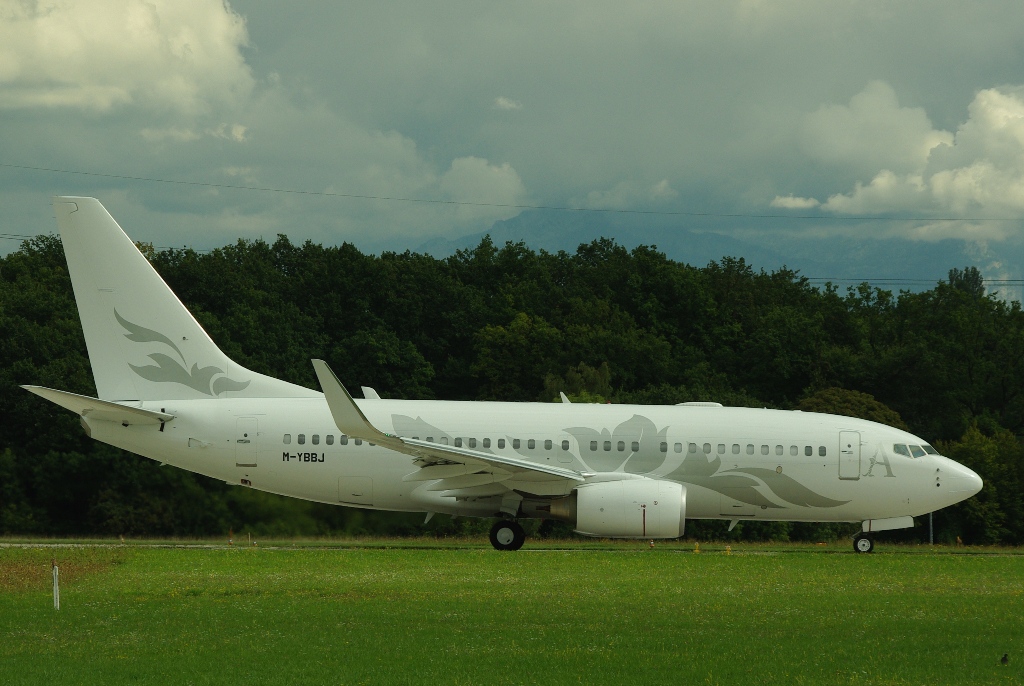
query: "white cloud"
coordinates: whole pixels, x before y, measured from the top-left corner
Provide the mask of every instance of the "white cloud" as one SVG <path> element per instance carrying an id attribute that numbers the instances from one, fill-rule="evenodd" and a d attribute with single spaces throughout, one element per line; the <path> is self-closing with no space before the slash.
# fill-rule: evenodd
<path id="1" fill-rule="evenodd" d="M 800 146 L 809 157 L 826 164 L 848 166 L 858 171 L 874 171 L 880 168 L 898 171 L 920 171 L 927 161 L 930 151 L 938 145 L 952 143 L 952 133 L 934 130 L 928 117 L 922 108 L 901 107 L 891 86 L 881 81 L 872 81 L 846 105 L 826 105 L 805 117 Z"/>
<path id="2" fill-rule="evenodd" d="M 513 99 L 503 96 L 499 96 L 494 101 L 494 108 L 501 110 L 521 110 L 523 107 L 522 103 Z"/>
<path id="3" fill-rule="evenodd" d="M 678 193 L 670 184 L 666 178 L 649 186 L 642 185 L 633 180 L 621 181 L 611 188 L 606 190 L 593 190 L 588 193 L 584 202 L 577 200 L 572 201 L 573 205 L 592 208 L 609 209 L 622 209 L 644 207 L 654 203 L 668 201 L 678 197 Z"/>
<path id="4" fill-rule="evenodd" d="M 792 195 L 787 196 L 777 196 L 771 201 L 770 206 L 774 208 L 793 209 L 808 209 L 818 207 L 821 203 L 813 198 L 796 197 Z"/>
<path id="5" fill-rule="evenodd" d="M 954 133 L 924 128 L 924 112 L 908 114 L 905 110 L 895 116 L 874 117 L 875 137 L 898 147 L 896 141 L 903 139 L 902 149 L 884 151 L 868 141 L 864 146 L 878 158 L 869 182 L 857 182 L 850 192 L 833 194 L 820 206 L 825 210 L 845 214 L 879 214 L 897 212 L 944 214 L 954 218 L 1004 218 L 1024 215 L 1024 87 L 986 89 L 978 92 L 969 107 L 967 120 Z M 852 145 L 853 141 L 869 136 L 861 119 L 844 115 L 830 118 L 837 143 L 830 148 L 835 163 L 867 164 L 870 155 Z M 932 237 L 949 234 L 951 229 L 967 234 L 1005 235 L 1005 227 L 996 223 L 964 224 L 927 225 L 915 233 Z M 865 91 L 875 94 L 851 110 L 866 111 L 866 101 L 882 102 L 880 109 L 894 114 L 895 99 L 889 97 L 890 90 L 876 84 Z M 789 199 L 777 197 L 771 205 L 782 207 Z M 793 200 L 818 202 L 811 198 Z M 850 127 L 844 133 L 841 122 Z M 893 130 L 885 130 L 886 120 Z"/>
<path id="6" fill-rule="evenodd" d="M 172 127 L 163 128 L 144 128 L 140 131 L 140 135 L 147 141 L 153 143 L 161 143 L 166 141 L 185 142 L 191 142 L 199 139 L 200 135 L 190 128 Z"/>
<path id="7" fill-rule="evenodd" d="M 192 114 L 206 112 L 213 103 L 230 102 L 248 96 L 254 81 L 239 49 L 248 41 L 245 21 L 221 0 L 92 0 L 88 2 L 56 2 L 0 0 L 0 109 L 71 108 L 100 111 L 131 104 Z"/>
<path id="8" fill-rule="evenodd" d="M 207 130 L 207 134 L 214 137 L 241 143 L 246 141 L 247 127 L 238 123 L 230 124 L 223 123 L 215 128 Z"/>
<path id="9" fill-rule="evenodd" d="M 453 159 L 450 169 L 441 176 L 438 186 L 445 196 L 455 201 L 496 205 L 511 205 L 522 204 L 526 190 L 517 172 L 507 163 L 496 165 L 485 159 L 471 156 Z M 461 205 L 457 207 L 457 217 L 464 220 L 479 217 L 496 217 L 517 215 L 518 211 L 495 207 Z"/>

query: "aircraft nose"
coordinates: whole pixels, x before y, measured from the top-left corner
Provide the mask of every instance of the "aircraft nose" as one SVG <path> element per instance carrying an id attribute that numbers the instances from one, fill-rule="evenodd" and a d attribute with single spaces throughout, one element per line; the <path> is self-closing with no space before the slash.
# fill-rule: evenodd
<path id="1" fill-rule="evenodd" d="M 956 494 L 961 499 L 965 499 L 979 493 L 983 486 L 983 481 L 977 473 L 961 464 L 943 457 L 938 468 L 941 475 L 941 480 L 948 485 L 946 492 L 950 494 Z"/>
<path id="2" fill-rule="evenodd" d="M 980 476 L 972 470 L 965 467 L 961 467 L 966 474 L 962 478 L 966 486 L 965 490 L 969 492 L 971 496 L 977 494 L 983 488 L 983 482 Z"/>

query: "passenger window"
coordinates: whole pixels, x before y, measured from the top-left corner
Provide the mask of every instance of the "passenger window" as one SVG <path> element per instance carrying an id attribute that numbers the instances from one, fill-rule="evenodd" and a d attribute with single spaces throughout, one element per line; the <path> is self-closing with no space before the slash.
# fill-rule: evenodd
<path id="1" fill-rule="evenodd" d="M 312 434 L 312 444 L 315 445 L 319 445 L 320 437 L 318 434 L 314 434 L 313 436 Z"/>
<path id="2" fill-rule="evenodd" d="M 793 456 L 797 456 L 799 452 L 798 446 L 794 445 L 793 444 L 790 448 L 790 455 Z"/>
<path id="3" fill-rule="evenodd" d="M 784 449 L 782 445 L 777 445 L 775 448 L 775 454 L 780 456 L 784 454 Z"/>
<path id="4" fill-rule="evenodd" d="M 813 456 L 813 447 L 808 445 L 809 446 L 805 446 L 804 452 L 805 456 Z"/>
<path id="5" fill-rule="evenodd" d="M 926 454 L 923 449 L 919 446 L 915 445 L 910 445 L 909 447 L 912 455 L 914 458 L 918 458 L 922 457 Z"/>
<path id="6" fill-rule="evenodd" d="M 512 445 L 513 449 L 519 450 L 521 445 L 521 440 L 517 438 L 512 440 Z"/>
<path id="7" fill-rule="evenodd" d="M 631 444 L 631 451 L 634 452 L 638 452 L 639 450 L 639 442 L 635 441 L 634 440 Z"/>
<path id="8" fill-rule="evenodd" d="M 534 439 L 528 439 L 528 441 L 527 445 L 528 449 L 532 450 L 536 448 L 536 440 Z"/>
<path id="9" fill-rule="evenodd" d="M 611 451 L 611 441 L 604 441 L 604 443 L 603 447 L 604 451 Z"/>
<path id="10" fill-rule="evenodd" d="M 768 455 L 770 450 L 768 445 L 761 445 L 761 454 L 764 455 Z"/>
<path id="11" fill-rule="evenodd" d="M 448 443 L 448 437 L 444 436 L 440 437 L 440 443 L 444 445 L 447 445 Z"/>
<path id="12" fill-rule="evenodd" d="M 732 447 L 732 454 L 739 454 L 740 452 L 740 445 L 738 444 L 733 444 Z"/>
<path id="13" fill-rule="evenodd" d="M 718 444 L 717 449 L 717 453 L 719 454 L 723 454 L 726 452 L 726 448 L 724 444 Z"/>
<path id="14" fill-rule="evenodd" d="M 893 449 L 894 453 L 907 457 L 911 457 L 909 450 L 905 444 L 894 444 Z"/>
<path id="15" fill-rule="evenodd" d="M 707 443 L 703 444 L 703 451 L 706 455 L 711 453 L 711 445 L 712 444 Z"/>
<path id="16" fill-rule="evenodd" d="M 326 444 L 329 445 L 333 445 L 334 443 L 334 436 L 332 435 L 327 435 L 326 438 Z"/>
<path id="17" fill-rule="evenodd" d="M 673 447 L 675 453 L 681 453 L 683 448 L 682 443 L 675 443 Z"/>
<path id="18" fill-rule="evenodd" d="M 485 438 L 483 439 L 482 440 L 482 447 L 486 449 L 491 447 L 491 439 L 489 438 Z"/>
<path id="19" fill-rule="evenodd" d="M 827 451 L 825 446 L 819 446 L 818 452 L 819 456 L 823 457 L 827 455 Z"/>
<path id="20" fill-rule="evenodd" d="M 469 438 L 468 441 L 468 447 L 471 448 L 476 448 L 477 441 L 476 438 Z"/>
<path id="21" fill-rule="evenodd" d="M 928 444 L 924 444 L 922 447 L 927 454 L 935 455 L 939 455 L 938 451 L 935 448 Z"/>
<path id="22" fill-rule="evenodd" d="M 562 440 L 561 443 L 561 449 L 564 451 L 568 451 L 570 446 L 570 444 L 568 440 Z"/>
<path id="23" fill-rule="evenodd" d="M 590 450 L 593 451 L 597 451 L 598 447 L 598 441 L 595 440 L 590 442 Z"/>
<path id="24" fill-rule="evenodd" d="M 454 447 L 462 447 L 463 441 L 461 437 L 456 437 L 454 440 Z"/>
<path id="25" fill-rule="evenodd" d="M 688 446 L 688 453 L 693 454 L 697 453 L 697 445 L 694 443 L 689 443 Z"/>
<path id="26" fill-rule="evenodd" d="M 661 442 L 659 447 L 660 451 L 660 452 L 667 453 L 668 446 L 667 442 Z M 679 443 L 675 445 L 679 446 Z"/>
<path id="27" fill-rule="evenodd" d="M 547 450 L 551 450 L 552 448 L 552 442 L 549 438 L 544 441 L 544 449 Z"/>
<path id="28" fill-rule="evenodd" d="M 503 439 L 498 439 L 497 446 L 500 450 L 505 448 L 505 439 L 501 438 Z"/>
<path id="29" fill-rule="evenodd" d="M 290 444 L 291 442 L 291 435 L 289 434 L 284 434 L 283 441 L 284 444 Z"/>
<path id="30" fill-rule="evenodd" d="M 343 434 L 344 435 L 341 435 L 339 439 L 339 443 L 342 445 L 347 445 L 349 440 L 348 436 Z"/>
<path id="31" fill-rule="evenodd" d="M 622 453 L 625 449 L 625 442 L 623 441 L 618 441 L 617 444 L 617 450 Z"/>
<path id="32" fill-rule="evenodd" d="M 746 454 L 751 455 L 755 454 L 754 453 L 754 445 L 752 444 L 747 444 L 746 449 Z"/>
<path id="33" fill-rule="evenodd" d="M 303 434 L 299 434 L 297 438 L 297 443 L 301 445 L 306 443 L 305 442 L 305 435 Z"/>

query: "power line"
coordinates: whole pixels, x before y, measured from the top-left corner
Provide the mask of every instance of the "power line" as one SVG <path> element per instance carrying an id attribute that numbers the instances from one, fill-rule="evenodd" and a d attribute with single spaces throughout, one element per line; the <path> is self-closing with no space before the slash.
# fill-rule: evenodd
<path id="1" fill-rule="evenodd" d="M 867 278 L 847 278 L 825 277 L 804 277 L 808 282 L 823 283 L 827 282 L 840 283 L 863 283 L 901 285 L 930 284 L 938 283 L 941 279 L 884 278 L 875 279 Z M 985 284 L 1003 285 L 1024 284 L 1024 279 L 1010 279 L 982 278 Z"/>
<path id="2" fill-rule="evenodd" d="M 240 185 L 124 175 L 0 163 L 0 167 L 113 179 L 213 188 L 314 196 L 458 206 L 483 207 L 528 210 L 542 210 L 634 215 L 701 217 L 712 218 L 781 219 L 839 221 L 943 222 L 958 222 L 1021 221 L 1021 217 L 1007 218 L 919 217 L 906 217 L 811 215 L 706 212 L 571 207 L 567 206 L 476 202 L 394 196 L 387 196 Z"/>

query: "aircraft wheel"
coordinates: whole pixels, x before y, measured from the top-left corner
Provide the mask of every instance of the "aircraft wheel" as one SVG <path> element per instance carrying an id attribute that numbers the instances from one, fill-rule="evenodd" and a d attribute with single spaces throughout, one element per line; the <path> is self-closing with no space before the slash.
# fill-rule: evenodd
<path id="1" fill-rule="evenodd" d="M 520 549 L 523 545 L 525 541 L 525 533 L 521 525 L 514 521 L 510 520 L 499 520 L 492 526 L 489 536 L 492 546 L 497 550 L 507 550 L 512 551 Z"/>
<path id="2" fill-rule="evenodd" d="M 863 534 L 859 534 L 854 539 L 853 544 L 855 552 L 860 553 L 869 553 L 873 551 L 874 545 L 872 538 Z"/>

